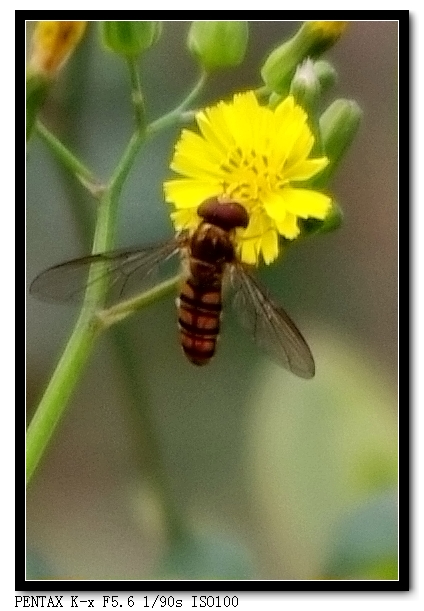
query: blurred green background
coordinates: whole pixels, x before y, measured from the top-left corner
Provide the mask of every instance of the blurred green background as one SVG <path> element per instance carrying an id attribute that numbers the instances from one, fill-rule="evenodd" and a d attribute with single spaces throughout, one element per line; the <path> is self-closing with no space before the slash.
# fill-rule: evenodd
<path id="1" fill-rule="evenodd" d="M 224 579 L 397 579 L 397 22 L 352 22 L 338 44 L 327 54 L 339 73 L 338 85 L 328 94 L 326 104 L 338 96 L 357 100 L 365 114 L 357 137 L 331 186 L 346 214 L 342 228 L 333 234 L 312 238 L 292 248 L 277 264 L 261 272 L 261 278 L 292 315 L 313 350 L 318 372 L 312 381 L 300 380 L 267 360 L 241 331 L 231 311 L 226 310 L 218 353 L 208 368 L 196 369 L 185 360 L 178 344 L 173 296 L 121 324 L 141 379 L 139 402 L 150 406 L 173 499 L 192 534 L 189 540 L 168 544 L 156 493 L 146 477 L 146 460 L 125 373 L 109 333 L 102 338 L 27 494 L 28 578 L 85 579 L 213 578 Z M 92 23 L 82 44 L 54 86 L 43 111 L 44 122 L 104 179 L 111 173 L 131 133 L 132 121 L 127 70 L 122 59 L 100 48 L 96 24 Z M 87 221 L 81 230 L 77 212 L 86 209 L 91 217 L 95 204 L 62 170 L 36 137 L 29 145 L 27 167 L 27 284 L 45 267 L 89 252 L 91 229 Z M 116 246 L 143 244 L 173 235 L 161 189 L 179 130 L 170 130 L 148 144 L 140 153 L 123 193 Z M 143 88 L 150 120 L 174 107 L 197 78 L 197 67 L 184 48 L 188 22 L 166 22 L 161 39 L 141 60 Z M 76 320 L 77 309 L 38 302 L 29 295 L 27 303 L 28 414 L 32 414 Z M 298 22 L 251 22 L 248 56 L 242 67 L 213 76 L 200 102 L 212 102 L 235 91 L 259 86 L 259 70 L 268 52 L 297 29 Z"/>

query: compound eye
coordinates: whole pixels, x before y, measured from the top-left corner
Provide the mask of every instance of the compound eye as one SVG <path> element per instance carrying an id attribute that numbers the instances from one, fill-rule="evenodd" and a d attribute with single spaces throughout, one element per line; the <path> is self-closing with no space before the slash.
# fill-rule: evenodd
<path id="1" fill-rule="evenodd" d="M 198 208 L 198 215 L 207 222 L 228 231 L 237 227 L 241 227 L 246 228 L 249 222 L 249 216 L 245 208 L 240 203 L 229 200 L 228 201 L 222 200 L 220 201 L 218 197 L 213 197 L 204 201 Z"/>

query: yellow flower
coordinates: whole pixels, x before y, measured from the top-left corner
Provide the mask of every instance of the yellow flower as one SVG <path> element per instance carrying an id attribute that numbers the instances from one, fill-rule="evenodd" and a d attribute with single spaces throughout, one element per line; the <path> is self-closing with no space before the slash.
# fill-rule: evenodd
<path id="1" fill-rule="evenodd" d="M 200 135 L 184 128 L 176 148 L 170 168 L 184 177 L 164 182 L 165 200 L 176 207 L 171 216 L 177 231 L 194 229 L 201 223 L 196 209 L 205 199 L 214 196 L 236 200 L 246 208 L 250 218 L 247 229 L 237 228 L 235 242 L 240 257 L 247 264 L 257 264 L 261 255 L 267 265 L 279 255 L 278 234 L 292 241 L 299 233 L 298 218 L 324 218 L 330 209 L 331 199 L 324 194 L 293 184 L 308 180 L 327 165 L 328 158 L 308 158 L 315 140 L 307 124 L 307 115 L 290 95 L 273 110 L 259 104 L 253 91 L 234 95 L 232 102 L 221 102 L 196 114 Z"/>
<path id="2" fill-rule="evenodd" d="M 30 65 L 32 70 L 37 73 L 41 73 L 47 76 L 53 76 L 63 65 L 80 40 L 86 28 L 87 21 L 39 21 L 35 27 L 33 35 L 33 48 L 30 60 Z"/>

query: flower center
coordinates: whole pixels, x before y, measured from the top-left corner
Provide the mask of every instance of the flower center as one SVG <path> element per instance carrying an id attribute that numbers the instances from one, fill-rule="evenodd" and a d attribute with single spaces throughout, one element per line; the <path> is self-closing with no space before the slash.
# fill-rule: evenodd
<path id="1" fill-rule="evenodd" d="M 224 176 L 222 183 L 223 190 L 225 194 L 248 205 L 250 211 L 255 208 L 260 204 L 267 193 L 278 190 L 286 183 L 281 173 L 274 168 L 270 167 L 269 157 L 262 153 L 258 153 L 253 148 L 248 151 L 243 151 L 240 146 L 232 150 L 229 154 L 226 162 L 220 165 L 220 169 Z"/>

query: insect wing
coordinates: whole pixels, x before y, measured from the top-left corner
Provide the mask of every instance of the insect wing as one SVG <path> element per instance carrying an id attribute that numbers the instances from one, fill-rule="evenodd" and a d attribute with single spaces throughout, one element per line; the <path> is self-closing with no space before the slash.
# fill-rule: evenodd
<path id="1" fill-rule="evenodd" d="M 171 259 L 180 249 L 180 242 L 177 237 L 167 242 L 146 247 L 112 251 L 88 256 L 76 259 L 57 265 L 46 270 L 37 276 L 31 284 L 30 293 L 41 300 L 59 302 L 73 302 L 80 301 L 84 298 L 85 290 L 90 284 L 108 279 L 110 290 L 110 301 L 117 301 L 125 294 L 132 293 L 137 285 L 140 291 L 140 283 L 150 276 L 154 276 L 153 272 L 161 264 Z M 94 279 L 89 281 L 89 277 Z"/>
<path id="2" fill-rule="evenodd" d="M 305 340 L 296 326 L 284 310 L 268 297 L 257 282 L 241 265 L 237 264 L 232 269 L 232 282 L 236 291 L 233 304 L 242 323 L 257 343 L 271 358 L 290 371 L 303 378 L 312 378 L 315 373 L 315 366 L 312 354 Z"/>

